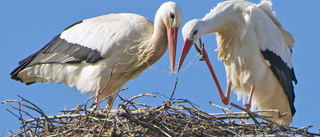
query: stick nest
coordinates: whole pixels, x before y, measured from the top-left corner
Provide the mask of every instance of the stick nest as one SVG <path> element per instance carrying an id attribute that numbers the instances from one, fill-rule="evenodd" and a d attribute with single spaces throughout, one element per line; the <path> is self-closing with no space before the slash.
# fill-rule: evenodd
<path id="1" fill-rule="evenodd" d="M 116 108 L 109 111 L 106 109 L 100 109 L 96 110 L 91 107 L 87 109 L 87 105 L 88 101 L 71 110 L 65 110 L 59 111 L 59 114 L 54 116 L 46 116 L 41 109 L 31 102 L 19 96 L 22 101 L 12 100 L 7 100 L 2 102 L 8 105 L 17 112 L 17 114 L 7 109 L 11 113 L 21 121 L 21 126 L 18 133 L 8 132 L 12 136 L 249 136 L 294 136 L 298 135 L 307 136 L 317 136 L 320 134 L 311 133 L 307 130 L 313 126 L 308 126 L 300 128 L 292 127 L 287 127 L 279 125 L 267 119 L 269 117 L 258 115 L 258 112 L 254 112 L 243 110 L 238 105 L 232 104 L 232 106 L 241 110 L 240 112 L 232 112 L 229 108 L 225 108 L 209 103 L 215 107 L 221 108 L 221 113 L 208 113 L 201 110 L 194 106 L 190 101 L 182 99 L 163 101 L 164 103 L 156 107 L 147 106 L 147 105 L 135 102 L 134 99 L 145 96 L 156 96 L 153 94 L 147 94 L 145 93 L 128 99 L 120 97 L 123 102 Z M 42 115 L 39 117 L 34 117 L 26 111 L 34 111 Z M 243 119 L 251 119 L 254 123 L 245 123 Z M 28 115 L 29 119 L 25 120 L 22 116 Z M 236 121 L 241 121 L 246 124 L 241 124 Z M 14 103 L 18 103 L 18 107 L 15 106 Z"/>

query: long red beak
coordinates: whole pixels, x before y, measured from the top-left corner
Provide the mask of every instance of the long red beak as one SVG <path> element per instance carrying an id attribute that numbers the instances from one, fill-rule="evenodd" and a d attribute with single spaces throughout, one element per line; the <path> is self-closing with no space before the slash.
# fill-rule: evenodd
<path id="1" fill-rule="evenodd" d="M 179 72 L 180 69 L 182 65 L 184 60 L 192 46 L 193 45 L 193 41 L 188 39 L 187 38 L 184 42 L 184 44 L 180 58 L 177 72 Z"/>
<path id="2" fill-rule="evenodd" d="M 178 32 L 178 28 L 174 28 L 170 27 L 167 31 L 168 41 L 169 46 L 170 62 L 171 70 L 172 74 L 174 74 L 175 62 L 176 54 L 177 38 Z"/>

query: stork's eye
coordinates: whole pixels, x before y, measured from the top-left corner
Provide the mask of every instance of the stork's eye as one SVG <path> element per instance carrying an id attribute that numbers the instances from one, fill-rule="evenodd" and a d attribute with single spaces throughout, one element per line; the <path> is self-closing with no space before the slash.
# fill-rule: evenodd
<path id="1" fill-rule="evenodd" d="M 197 34 L 198 32 L 198 30 L 195 30 L 193 34 L 193 36 Z"/>
<path id="2" fill-rule="evenodd" d="M 175 17 L 175 15 L 171 12 L 170 11 L 170 16 L 173 20 Z"/>

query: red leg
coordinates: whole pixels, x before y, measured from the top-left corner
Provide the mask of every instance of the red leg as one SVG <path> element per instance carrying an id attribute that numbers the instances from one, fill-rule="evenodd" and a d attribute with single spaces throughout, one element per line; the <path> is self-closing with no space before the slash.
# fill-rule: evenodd
<path id="1" fill-rule="evenodd" d="M 97 90 L 95 95 L 96 95 L 94 102 L 94 103 L 98 103 L 99 102 L 99 98 L 100 90 Z M 98 108 L 98 104 L 94 105 L 94 108 L 97 109 Z"/>
<path id="2" fill-rule="evenodd" d="M 220 94 L 222 102 L 226 105 L 230 104 L 229 103 L 230 96 L 232 83 L 230 80 L 227 85 L 227 89 L 225 95 L 225 96 L 221 96 L 222 95 L 223 95 L 223 93 L 221 90 L 221 94 L 219 91 L 219 95 Z"/>
<path id="3" fill-rule="evenodd" d="M 118 93 L 119 92 L 115 93 L 109 97 L 108 102 L 106 106 L 107 109 L 111 109 L 114 101 Z M 97 103 L 99 102 L 99 98 L 100 90 L 99 90 L 96 92 L 96 96 L 94 102 Z M 98 108 L 98 104 L 94 105 L 94 108 L 97 109 Z"/>
<path id="4" fill-rule="evenodd" d="M 243 108 L 247 109 L 248 111 L 251 107 L 251 102 L 254 90 L 255 86 L 252 86 L 250 91 L 248 99 L 246 103 Z"/>
<path id="5" fill-rule="evenodd" d="M 118 94 L 118 93 L 119 92 L 115 93 L 109 97 L 108 102 L 106 106 L 106 108 L 110 110 L 112 107 L 113 103 L 115 99 Z M 94 102 L 97 103 L 99 102 L 99 97 L 100 91 L 99 89 L 96 93 L 96 96 Z M 94 108 L 97 109 L 98 108 L 98 104 L 94 105 Z"/>
<path id="6" fill-rule="evenodd" d="M 106 107 L 109 111 L 111 109 L 115 99 L 117 95 L 111 95 L 108 100 L 108 102 L 106 106 Z"/>
<path id="7" fill-rule="evenodd" d="M 116 93 L 114 93 L 109 97 L 108 102 L 106 106 L 106 107 L 109 111 L 111 109 L 115 99 L 117 96 L 119 92 L 118 90 Z"/>
<path id="8" fill-rule="evenodd" d="M 249 110 L 251 107 L 251 102 L 253 94 L 253 93 L 255 86 L 252 86 L 250 91 L 248 99 L 246 103 L 243 107 L 245 109 Z M 240 123 L 241 124 L 245 124 L 242 120 Z"/>
<path id="9" fill-rule="evenodd" d="M 231 81 L 229 82 L 228 83 L 226 94 L 224 95 L 220 85 L 213 69 L 207 54 L 206 50 L 205 50 L 203 46 L 203 53 L 202 53 L 204 56 L 204 58 L 203 58 L 205 61 L 210 71 L 215 83 L 217 88 L 222 101 L 225 105 L 228 105 L 229 103 L 231 89 L 231 85 L 232 85 Z"/>

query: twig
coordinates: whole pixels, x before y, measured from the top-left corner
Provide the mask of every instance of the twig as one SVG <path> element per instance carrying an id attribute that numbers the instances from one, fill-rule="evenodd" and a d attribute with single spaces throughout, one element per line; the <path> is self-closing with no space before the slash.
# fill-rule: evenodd
<path id="1" fill-rule="evenodd" d="M 51 121 L 50 121 L 41 109 L 37 106 L 31 102 L 18 95 L 18 97 L 22 99 L 22 101 L 25 101 L 35 107 L 38 111 L 39 113 L 40 111 L 41 116 L 45 117 L 45 118 L 47 122 L 47 129 L 49 132 L 53 132 L 52 125 Z"/>
<path id="2" fill-rule="evenodd" d="M 35 111 L 36 113 L 37 111 L 40 115 L 42 113 L 40 111 L 25 104 L 19 101 L 15 100 L 6 100 L 1 103 L 3 104 L 4 103 L 17 110 L 18 110 L 20 109 L 13 106 L 10 104 L 8 103 L 12 102 L 17 103 L 25 107 Z"/>
<path id="3" fill-rule="evenodd" d="M 3 103 L 7 104 L 7 105 L 16 110 L 21 111 L 23 112 L 31 118 L 35 118 L 34 117 L 30 115 L 30 114 L 25 111 L 15 107 L 8 103 L 9 102 L 14 102 L 22 105 L 26 107 L 28 105 L 26 105 L 18 101 L 14 100 L 6 100 L 1 103 Z M 19 120 L 20 120 L 19 116 L 15 115 L 15 116 L 19 118 Z M 24 120 L 22 118 L 21 116 L 21 120 Z M 29 107 L 30 106 L 27 107 L 28 109 Z M 9 111 L 8 108 L 7 111 Z M 32 110 L 34 110 L 33 108 Z M 11 111 L 10 112 L 11 114 Z"/>
<path id="4" fill-rule="evenodd" d="M 153 94 L 147 93 L 144 93 L 134 96 L 127 101 L 130 102 L 131 102 L 136 99 L 141 97 L 148 96 L 153 97 L 157 97 Z"/>
<path id="5" fill-rule="evenodd" d="M 154 92 L 151 94 L 157 94 L 165 98 L 170 99 L 170 98 L 158 92 Z"/>
<path id="6" fill-rule="evenodd" d="M 286 127 L 285 127 L 269 119 L 267 119 L 258 115 L 254 113 L 251 113 L 250 111 L 243 108 L 233 103 L 230 103 L 231 106 L 236 107 L 236 108 L 246 112 L 249 114 L 249 112 L 251 116 L 252 114 L 252 117 L 257 117 L 270 123 L 274 124 L 278 126 L 283 127 L 286 129 L 288 128 Z"/>
<path id="7" fill-rule="evenodd" d="M 176 78 L 176 82 L 175 83 L 174 88 L 169 99 L 170 100 L 172 100 L 172 98 L 176 89 L 176 87 L 178 82 L 178 78 Z"/>
<path id="8" fill-rule="evenodd" d="M 7 109 L 6 108 L 7 111 L 16 117 L 21 121 L 24 121 L 21 116 L 20 118 L 19 116 L 15 114 L 11 111 Z"/>
<path id="9" fill-rule="evenodd" d="M 176 99 L 176 103 L 187 103 L 191 105 L 191 106 L 195 108 L 199 108 L 200 106 L 194 103 L 193 103 L 186 99 Z M 173 102 L 174 102 L 174 101 L 173 100 Z"/>
<path id="10" fill-rule="evenodd" d="M 230 113 L 234 113 L 228 108 L 227 108 L 214 104 L 210 101 L 209 100 L 209 104 L 215 107 L 220 108 L 220 109 L 229 111 Z"/>

